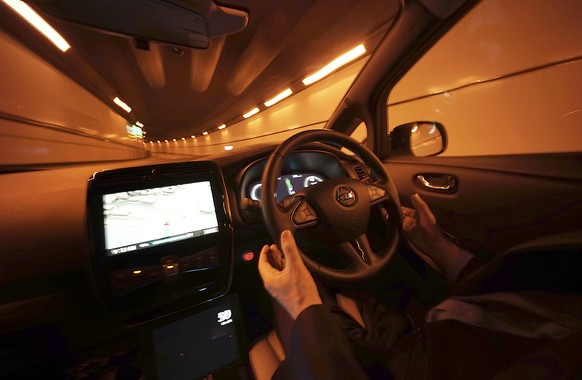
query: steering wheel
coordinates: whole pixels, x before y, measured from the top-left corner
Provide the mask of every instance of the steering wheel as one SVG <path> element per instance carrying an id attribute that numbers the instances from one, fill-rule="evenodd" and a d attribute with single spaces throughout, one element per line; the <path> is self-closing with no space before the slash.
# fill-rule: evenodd
<path id="1" fill-rule="evenodd" d="M 287 229 L 294 233 L 299 230 L 309 233 L 310 238 L 315 240 L 335 255 L 344 255 L 350 267 L 339 269 L 323 264 L 301 251 L 304 263 L 313 274 L 323 279 L 335 282 L 346 283 L 358 281 L 374 275 L 388 263 L 396 251 L 400 235 L 402 218 L 397 190 L 380 160 L 366 147 L 355 140 L 339 132 L 328 130 L 311 130 L 298 133 L 285 141 L 270 155 L 262 177 L 262 212 L 265 223 L 273 240 L 279 244 L 280 233 Z M 282 166 L 287 156 L 299 147 L 312 142 L 327 142 L 349 149 L 366 165 L 373 171 L 376 177 L 365 182 L 359 179 L 346 177 L 330 179 L 309 187 L 277 203 L 274 195 Z M 368 229 L 372 207 L 382 207 L 388 212 L 389 220 L 381 248 L 372 249 L 368 235 Z"/>

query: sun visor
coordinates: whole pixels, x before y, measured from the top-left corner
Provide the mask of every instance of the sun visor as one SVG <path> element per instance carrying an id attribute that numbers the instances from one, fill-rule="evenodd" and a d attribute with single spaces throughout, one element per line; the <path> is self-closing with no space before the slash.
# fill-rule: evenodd
<path id="1" fill-rule="evenodd" d="M 211 38 L 234 33 L 245 28 L 249 16 L 246 12 L 217 5 L 211 0 L 205 0 L 185 2 L 176 1 L 172 3 L 159 0 L 102 0 L 98 1 L 90 0 L 30 0 L 31 4 L 50 16 L 62 20 L 106 33 L 134 38 L 138 40 L 156 42 L 181 47 L 205 49 L 209 47 Z"/>

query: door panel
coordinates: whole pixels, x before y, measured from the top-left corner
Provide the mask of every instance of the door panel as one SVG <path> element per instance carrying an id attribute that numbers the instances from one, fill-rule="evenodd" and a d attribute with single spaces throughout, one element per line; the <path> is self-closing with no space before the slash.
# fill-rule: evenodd
<path id="1" fill-rule="evenodd" d="M 555 154 L 446 158 L 393 158 L 384 163 L 399 191 L 402 204 L 410 207 L 409 196 L 417 192 L 427 201 L 444 231 L 455 237 L 462 246 L 474 252 L 497 254 L 528 243 L 539 247 L 566 244 L 565 235 L 581 243 L 582 239 L 582 154 Z M 426 189 L 417 179 L 419 173 L 436 178 L 455 178 L 456 191 L 452 192 Z"/>
<path id="2" fill-rule="evenodd" d="M 571 22 L 580 12 L 581 2 L 550 2 L 538 0 L 528 2 L 527 10 L 516 1 L 482 0 L 411 68 L 391 90 L 387 103 L 387 128 L 398 138 L 397 126 L 414 122 L 437 122 L 446 128 L 446 150 L 437 157 L 389 158 L 385 165 L 397 184 L 404 205 L 409 205 L 408 197 L 417 191 L 429 203 L 445 231 L 454 236 L 469 250 L 496 254 L 528 244 L 530 248 L 564 244 L 568 242 L 582 246 L 582 222 L 579 216 L 582 210 L 582 115 L 579 96 L 582 76 L 582 45 L 580 41 L 582 24 Z M 428 183 L 415 179 L 420 173 Z"/>

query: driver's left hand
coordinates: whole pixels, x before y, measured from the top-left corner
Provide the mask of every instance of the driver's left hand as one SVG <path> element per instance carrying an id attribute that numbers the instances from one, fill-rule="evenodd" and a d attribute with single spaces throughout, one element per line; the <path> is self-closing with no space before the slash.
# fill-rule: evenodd
<path id="1" fill-rule="evenodd" d="M 436 264 L 451 283 L 455 282 L 461 270 L 474 256 L 470 253 L 446 238 L 438 224 L 435 216 L 426 202 L 417 194 L 412 194 L 411 201 L 414 209 L 402 207 L 403 219 L 403 231 L 416 247 L 429 256 Z"/>
<path id="2" fill-rule="evenodd" d="M 288 230 L 281 232 L 280 238 L 282 253 L 275 244 L 270 246 L 266 245 L 262 248 L 258 265 L 259 272 L 263 280 L 265 287 L 272 297 L 284 307 L 294 320 L 305 309 L 310 306 L 322 303 L 314 280 L 303 262 L 292 233 Z"/>

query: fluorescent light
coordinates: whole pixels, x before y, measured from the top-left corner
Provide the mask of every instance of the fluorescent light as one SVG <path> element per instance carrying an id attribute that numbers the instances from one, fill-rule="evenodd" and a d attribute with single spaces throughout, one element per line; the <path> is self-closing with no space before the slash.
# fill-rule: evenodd
<path id="1" fill-rule="evenodd" d="M 134 124 L 142 128 L 144 127 L 144 124 L 138 121 Z"/>
<path id="2" fill-rule="evenodd" d="M 267 107 L 269 107 L 288 97 L 293 94 L 292 90 L 289 88 L 286 89 L 271 99 L 265 102 L 264 105 Z"/>
<path id="3" fill-rule="evenodd" d="M 243 113 L 243 118 L 248 118 L 258 113 L 260 108 L 256 107 L 255 108 L 244 114 Z"/>
<path id="4" fill-rule="evenodd" d="M 205 135 L 208 135 L 208 133 L 209 132 L 205 131 L 204 130 L 203 135 L 207 136 Z"/>
<path id="5" fill-rule="evenodd" d="M 307 77 L 302 81 L 305 86 L 309 85 L 318 81 L 331 73 L 337 69 L 354 60 L 364 54 L 367 51 L 362 43 L 355 48 L 339 57 L 334 60 L 317 72 Z"/>
<path id="6" fill-rule="evenodd" d="M 223 124 L 217 127 L 219 128 L 217 129 L 221 130 L 226 128 L 226 124 Z"/>
<path id="7" fill-rule="evenodd" d="M 224 150 L 228 151 L 233 150 L 233 146 L 231 145 L 226 145 L 225 147 L 224 145 Z"/>
<path id="8" fill-rule="evenodd" d="M 35 11 L 22 1 L 18 0 L 3 0 L 5 4 L 12 8 L 16 12 L 24 19 L 41 33 L 63 52 L 65 52 L 70 48 L 70 44 L 50 25 Z"/>
<path id="9" fill-rule="evenodd" d="M 117 97 L 113 100 L 116 105 L 117 103 L 117 105 L 128 113 L 129 113 L 133 110 L 127 104 Z"/>

